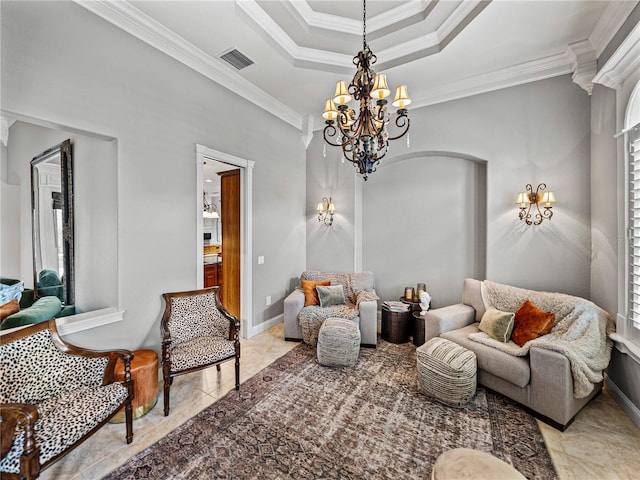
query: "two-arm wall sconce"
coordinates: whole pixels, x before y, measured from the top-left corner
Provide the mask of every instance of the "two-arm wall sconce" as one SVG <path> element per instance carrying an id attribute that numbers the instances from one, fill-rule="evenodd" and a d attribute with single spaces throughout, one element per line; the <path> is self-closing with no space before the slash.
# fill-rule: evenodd
<path id="1" fill-rule="evenodd" d="M 545 183 L 539 184 L 534 192 L 531 184 L 526 184 L 526 192 L 519 192 L 515 203 L 519 205 L 519 219 L 523 221 L 528 225 L 539 225 L 545 219 L 551 219 L 553 214 L 552 209 L 552 204 L 557 202 L 554 192 L 550 191 L 543 191 L 547 188 Z M 534 205 L 537 212 L 530 211 Z M 542 204 L 543 210 L 540 209 Z"/>
<path id="2" fill-rule="evenodd" d="M 328 200 L 325 196 L 317 206 L 318 216 L 318 222 L 324 222 L 325 225 L 330 226 L 332 225 L 335 211 L 335 207 L 332 201 L 331 196 Z"/>

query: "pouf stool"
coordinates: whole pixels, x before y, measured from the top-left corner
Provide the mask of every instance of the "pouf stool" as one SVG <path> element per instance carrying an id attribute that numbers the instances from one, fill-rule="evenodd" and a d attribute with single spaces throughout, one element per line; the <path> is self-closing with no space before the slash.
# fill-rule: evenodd
<path id="1" fill-rule="evenodd" d="M 472 399 L 476 391 L 476 385 L 477 363 L 475 353 L 453 342 L 443 338 L 435 337 L 416 349 L 417 369 L 418 384 L 423 393 L 447 405 L 454 407 L 463 407 Z"/>
<path id="2" fill-rule="evenodd" d="M 299 321 L 301 328 L 303 341 L 304 343 L 315 347 L 317 344 L 318 334 L 321 327 L 324 321 L 324 318 L 301 318 Z"/>
<path id="3" fill-rule="evenodd" d="M 348 367 L 357 365 L 361 338 L 361 334 L 357 323 L 350 320 L 332 317 L 325 320 L 322 325 L 318 334 L 317 349 L 317 357 L 318 363 L 324 366 L 341 367 Z"/>
<path id="4" fill-rule="evenodd" d="M 132 401 L 132 411 L 134 419 L 143 416 L 155 406 L 157 401 L 158 387 L 158 356 L 154 350 L 137 350 L 133 352 L 134 357 L 131 363 L 131 375 L 133 382 L 134 397 Z M 124 381 L 124 367 L 121 361 L 117 361 L 114 371 L 114 380 L 119 381 Z M 123 406 L 119 412 L 115 414 L 110 421 L 112 423 L 121 423 L 125 421 L 125 410 Z"/>
<path id="5" fill-rule="evenodd" d="M 482 480 L 526 480 L 526 478 L 514 468 L 505 462 L 485 452 L 466 448 L 456 448 L 443 453 L 437 459 L 433 467 L 432 474 L 432 480 L 463 480 L 467 479 Z"/>

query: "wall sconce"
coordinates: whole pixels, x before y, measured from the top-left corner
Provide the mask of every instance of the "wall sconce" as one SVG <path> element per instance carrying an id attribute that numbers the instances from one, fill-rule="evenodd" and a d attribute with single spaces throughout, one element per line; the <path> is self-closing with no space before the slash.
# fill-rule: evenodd
<path id="1" fill-rule="evenodd" d="M 553 214 L 552 209 L 552 204 L 557 202 L 554 192 L 550 191 L 543 191 L 547 188 L 545 183 L 539 184 L 534 192 L 531 184 L 526 184 L 526 192 L 519 192 L 515 203 L 519 205 L 519 219 L 523 221 L 528 225 L 540 225 L 544 219 L 551 219 Z M 531 210 L 533 205 L 538 213 L 534 212 L 533 219 Z M 540 207 L 542 204 L 543 210 Z"/>
<path id="2" fill-rule="evenodd" d="M 203 192 L 203 218 L 211 218 L 215 219 L 220 218 L 218 213 L 215 204 L 211 204 L 207 201 L 206 197 L 206 193 Z"/>
<path id="3" fill-rule="evenodd" d="M 318 216 L 318 222 L 324 222 L 325 225 L 330 226 L 332 225 L 335 211 L 335 206 L 332 201 L 331 196 L 328 200 L 325 196 L 317 206 Z"/>

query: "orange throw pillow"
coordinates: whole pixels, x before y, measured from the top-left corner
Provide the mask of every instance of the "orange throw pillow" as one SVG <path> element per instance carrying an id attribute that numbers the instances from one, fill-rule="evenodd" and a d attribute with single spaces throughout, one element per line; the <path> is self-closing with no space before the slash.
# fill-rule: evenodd
<path id="1" fill-rule="evenodd" d="M 17 299 L 14 299 L 0 306 L 0 321 L 11 315 L 20 311 L 19 303 Z"/>
<path id="2" fill-rule="evenodd" d="M 555 314 L 541 310 L 531 301 L 527 300 L 522 305 L 515 314 L 514 323 L 514 327 L 512 333 L 511 338 L 517 345 L 522 346 L 527 342 L 546 334 L 550 333 L 555 323 Z"/>
<path id="3" fill-rule="evenodd" d="M 330 280 L 322 281 L 302 280 L 302 285 L 305 296 L 305 301 L 304 306 L 316 305 L 320 305 L 318 294 L 316 290 L 317 286 L 330 286 Z"/>

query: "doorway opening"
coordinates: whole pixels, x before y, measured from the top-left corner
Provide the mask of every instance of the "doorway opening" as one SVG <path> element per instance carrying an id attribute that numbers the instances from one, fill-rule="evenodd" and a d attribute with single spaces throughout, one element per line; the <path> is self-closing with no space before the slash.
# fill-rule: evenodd
<path id="1" fill-rule="evenodd" d="M 230 313 L 238 317 L 241 324 L 241 335 L 245 338 L 252 336 L 251 327 L 251 318 L 252 304 L 250 294 L 251 279 L 250 260 L 251 256 L 252 174 L 254 162 L 205 147 L 201 145 L 196 145 L 196 194 L 197 216 L 196 281 L 197 289 L 219 284 L 221 300 Z"/>

